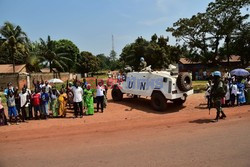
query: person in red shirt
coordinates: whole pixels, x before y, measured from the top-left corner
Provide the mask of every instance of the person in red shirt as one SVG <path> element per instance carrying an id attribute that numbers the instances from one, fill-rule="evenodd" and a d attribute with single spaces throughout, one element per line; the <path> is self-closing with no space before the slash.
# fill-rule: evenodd
<path id="1" fill-rule="evenodd" d="M 41 117 L 40 104 L 40 94 L 38 90 L 39 89 L 35 89 L 35 93 L 32 97 L 32 103 L 34 104 L 32 104 L 34 108 L 34 111 L 35 119 L 38 119 L 38 111 L 40 113 L 40 117 Z"/>

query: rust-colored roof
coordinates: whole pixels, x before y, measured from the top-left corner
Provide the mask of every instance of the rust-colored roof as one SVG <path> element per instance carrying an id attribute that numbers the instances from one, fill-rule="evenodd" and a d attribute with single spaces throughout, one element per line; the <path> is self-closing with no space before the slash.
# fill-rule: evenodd
<path id="1" fill-rule="evenodd" d="M 11 64 L 0 64 L 0 73 L 13 73 L 13 65 Z M 16 65 L 15 68 L 15 72 L 18 73 L 22 71 L 26 66 L 27 65 L 24 64 L 20 65 Z"/>
<path id="2" fill-rule="evenodd" d="M 240 62 L 241 60 L 240 61 L 240 56 L 236 55 L 231 55 L 229 61 L 232 62 Z M 227 59 L 225 59 L 220 62 L 227 62 Z"/>
<path id="3" fill-rule="evenodd" d="M 180 58 L 179 62 L 182 64 L 198 64 L 202 62 L 192 62 L 190 59 L 186 58 Z"/>
<path id="4" fill-rule="evenodd" d="M 199 64 L 202 62 L 192 62 L 190 59 L 186 58 L 180 58 L 179 62 L 182 64 Z M 229 61 L 230 62 L 240 62 L 241 60 L 240 61 L 240 56 L 236 55 L 231 55 Z M 227 62 L 227 59 L 225 59 L 220 62 Z"/>

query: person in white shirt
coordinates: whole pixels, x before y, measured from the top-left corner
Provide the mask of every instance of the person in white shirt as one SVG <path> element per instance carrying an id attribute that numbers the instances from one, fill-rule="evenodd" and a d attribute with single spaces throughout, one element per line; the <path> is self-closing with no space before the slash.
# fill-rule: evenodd
<path id="1" fill-rule="evenodd" d="M 30 102 L 29 95 L 25 87 L 21 89 L 23 90 L 22 91 L 19 95 L 20 99 L 20 105 L 22 114 L 22 118 L 21 116 L 23 122 L 29 118 L 29 106 Z"/>
<path id="2" fill-rule="evenodd" d="M 231 104 L 230 101 L 231 97 L 230 92 L 230 88 L 229 81 L 227 80 L 225 80 L 226 87 L 227 89 L 226 88 L 225 101 L 225 105 L 227 106 Z"/>
<path id="3" fill-rule="evenodd" d="M 48 93 L 49 93 L 52 87 L 50 86 L 52 85 L 49 85 L 48 81 L 45 81 L 45 84 L 42 86 L 45 87 L 45 92 Z"/>
<path id="4" fill-rule="evenodd" d="M 101 105 L 101 112 L 103 112 L 103 108 L 104 98 L 104 94 L 105 88 L 103 86 L 103 81 L 99 81 L 97 87 L 96 97 L 97 103 L 97 112 L 99 112 L 99 105 Z"/>
<path id="5" fill-rule="evenodd" d="M 234 81 L 232 84 L 231 97 L 231 105 L 234 106 L 235 102 L 235 101 L 237 97 L 238 90 L 236 82 Z"/>
<path id="6" fill-rule="evenodd" d="M 206 80 L 207 78 L 207 73 L 205 69 L 203 72 L 203 80 Z"/>
<path id="7" fill-rule="evenodd" d="M 83 112 L 82 103 L 83 89 L 78 85 L 80 85 L 78 81 L 76 81 L 74 86 L 72 87 L 72 91 L 74 95 L 73 99 L 74 105 L 74 114 L 76 119 L 78 117 L 78 113 L 80 109 L 80 118 L 84 117 L 83 116 Z"/>
<path id="8" fill-rule="evenodd" d="M 111 78 L 112 76 L 112 74 L 110 70 L 108 73 L 108 78 Z"/>
<path id="9" fill-rule="evenodd" d="M 210 80 L 209 79 L 207 85 L 206 83 L 206 88 L 205 97 L 207 100 L 207 105 L 208 109 L 209 107 L 211 104 L 210 105 L 211 99 L 210 100 L 211 97 L 210 96 L 212 84 L 212 81 Z"/>

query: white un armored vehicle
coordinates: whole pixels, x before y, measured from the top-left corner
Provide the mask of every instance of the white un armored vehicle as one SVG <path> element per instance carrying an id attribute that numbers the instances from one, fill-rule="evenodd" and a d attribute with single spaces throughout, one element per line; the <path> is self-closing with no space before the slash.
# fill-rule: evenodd
<path id="1" fill-rule="evenodd" d="M 191 77 L 190 77 L 189 73 L 183 73 L 175 74 L 170 71 L 156 71 L 152 72 L 144 71 L 142 72 L 130 72 L 123 76 L 123 82 L 114 85 L 112 91 L 112 97 L 114 101 L 121 101 L 123 98 L 123 94 L 130 94 L 135 97 L 142 96 L 151 97 L 151 104 L 154 109 L 158 111 L 166 110 L 167 104 L 168 99 L 177 105 L 182 105 L 186 100 L 187 96 L 193 94 L 192 81 Z"/>

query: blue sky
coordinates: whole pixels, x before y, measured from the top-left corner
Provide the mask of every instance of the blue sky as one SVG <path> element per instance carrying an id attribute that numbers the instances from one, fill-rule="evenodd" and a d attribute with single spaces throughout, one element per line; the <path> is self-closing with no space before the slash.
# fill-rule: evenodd
<path id="1" fill-rule="evenodd" d="M 14 0 L 0 0 L 0 26 L 6 21 L 10 21 L 16 25 L 20 25 L 32 41 L 36 41 L 40 38 L 46 39 L 49 34 L 53 40 L 68 39 L 75 43 L 81 51 L 89 51 L 96 55 L 102 53 L 108 56 L 112 48 L 112 33 L 114 36 L 115 50 L 119 56 L 125 45 L 133 42 L 139 35 L 149 40 L 151 36 L 155 33 L 158 35 L 170 36 L 170 40 L 170 44 L 175 45 L 175 39 L 171 37 L 171 35 L 165 31 L 168 26 L 172 26 L 179 18 L 183 18 L 190 17 L 198 12 L 204 12 L 208 4 L 211 0 Z"/>

